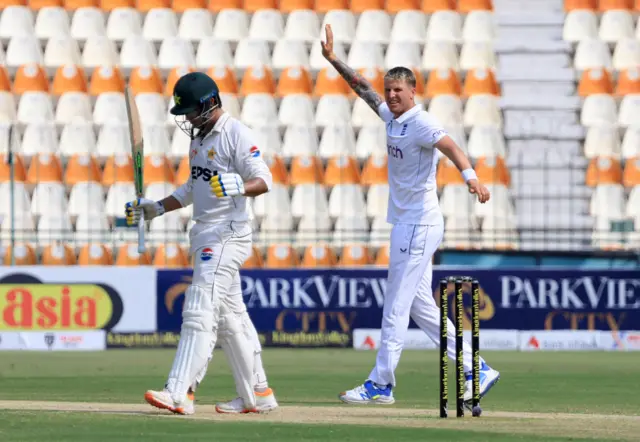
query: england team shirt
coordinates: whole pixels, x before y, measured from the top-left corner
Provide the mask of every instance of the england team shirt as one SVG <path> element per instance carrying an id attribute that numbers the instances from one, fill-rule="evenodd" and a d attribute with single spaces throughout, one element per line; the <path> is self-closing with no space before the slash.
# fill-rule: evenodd
<path id="1" fill-rule="evenodd" d="M 437 196 L 436 173 L 438 155 L 434 144 L 447 135 L 442 126 L 418 104 L 397 118 L 391 113 L 386 103 L 382 103 L 378 109 L 379 115 L 386 124 L 387 141 L 389 194 L 387 220 L 391 224 L 404 223 L 411 224 L 434 225 L 444 223 Z"/>

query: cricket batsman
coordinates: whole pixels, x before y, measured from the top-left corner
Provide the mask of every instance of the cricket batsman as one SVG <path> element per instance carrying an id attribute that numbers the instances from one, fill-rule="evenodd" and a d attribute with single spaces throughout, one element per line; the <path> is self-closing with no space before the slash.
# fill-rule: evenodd
<path id="1" fill-rule="evenodd" d="M 414 102 L 416 79 L 412 71 L 404 67 L 394 67 L 384 77 L 384 99 L 375 92 L 368 81 L 336 57 L 333 51 L 333 37 L 331 26 L 326 25 L 326 42 L 322 42 L 322 51 L 324 56 L 363 100 L 373 109 L 386 124 L 387 141 L 389 194 L 387 221 L 393 225 L 390 240 L 390 260 L 381 329 L 381 341 L 375 365 L 364 384 L 340 394 L 339 398 L 347 404 L 394 404 L 393 389 L 396 385 L 395 370 L 399 362 L 410 317 L 439 346 L 439 331 L 440 313 L 432 294 L 432 258 L 443 238 L 444 221 L 437 197 L 436 172 L 438 157 L 436 148 L 449 158 L 461 172 L 471 194 L 475 194 L 480 203 L 486 203 L 490 197 L 488 189 L 480 183 L 470 162 L 463 152 L 435 119 Z M 480 377 L 480 393 L 483 397 L 499 379 L 499 372 L 491 368 L 481 358 Z M 470 345 L 464 342 L 464 368 L 466 376 L 465 404 L 470 409 L 472 396 L 472 358 Z M 455 360 L 455 328 L 449 319 L 448 324 L 448 356 Z"/>
<path id="2" fill-rule="evenodd" d="M 239 397 L 229 402 L 215 405 L 219 413 L 250 413 L 270 411 L 278 406 L 272 390 L 268 385 L 261 358 L 261 347 L 256 330 L 248 314 L 242 297 L 239 270 L 252 251 L 251 205 L 248 199 L 268 192 L 272 185 L 272 176 L 253 138 L 251 130 L 223 110 L 218 87 L 213 79 L 203 73 L 195 72 L 181 77 L 174 86 L 174 105 L 169 111 L 176 116 L 176 125 L 191 137 L 189 152 L 191 177 L 171 195 L 158 202 L 140 198 L 125 205 L 128 225 L 136 225 L 143 210 L 146 221 L 192 204 L 194 224 L 190 232 L 190 252 L 194 265 L 192 283 L 185 292 L 180 338 L 172 368 L 163 391 L 146 391 L 145 400 L 153 406 L 181 414 L 194 414 L 194 391 L 204 378 L 215 344 L 219 341 L 230 365 Z"/>

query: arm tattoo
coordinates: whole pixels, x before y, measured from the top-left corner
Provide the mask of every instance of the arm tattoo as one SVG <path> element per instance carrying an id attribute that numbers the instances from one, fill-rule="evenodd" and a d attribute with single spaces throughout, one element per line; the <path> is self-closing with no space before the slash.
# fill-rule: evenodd
<path id="1" fill-rule="evenodd" d="M 361 98 L 373 109 L 376 114 L 378 113 L 378 108 L 383 100 L 373 89 L 371 84 L 360 74 L 348 66 L 343 62 L 337 59 L 331 61 L 331 63 L 338 72 L 346 81 L 349 85 L 357 94 Z"/>

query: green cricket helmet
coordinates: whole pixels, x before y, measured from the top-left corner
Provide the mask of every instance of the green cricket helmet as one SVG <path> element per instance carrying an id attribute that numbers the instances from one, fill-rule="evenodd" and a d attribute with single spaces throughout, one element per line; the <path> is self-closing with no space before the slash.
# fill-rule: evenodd
<path id="1" fill-rule="evenodd" d="M 199 129 L 206 124 L 211 117 L 213 110 L 221 106 L 221 102 L 218 87 L 214 80 L 207 75 L 201 72 L 191 72 L 179 78 L 175 85 L 173 90 L 174 106 L 170 109 L 170 113 L 176 116 L 176 124 L 185 132 L 193 137 L 193 129 Z M 198 126 L 194 126 L 185 116 L 195 111 L 199 111 L 199 122 Z"/>

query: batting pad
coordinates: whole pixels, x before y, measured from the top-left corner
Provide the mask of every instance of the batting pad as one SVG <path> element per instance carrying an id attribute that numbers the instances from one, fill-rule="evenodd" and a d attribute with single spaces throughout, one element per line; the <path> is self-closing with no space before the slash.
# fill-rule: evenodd
<path id="1" fill-rule="evenodd" d="M 170 372 L 167 386 L 175 403 L 181 404 L 185 399 L 188 389 L 196 378 L 197 374 L 206 367 L 216 342 L 216 332 L 214 328 L 216 313 L 211 298 L 211 294 L 198 286 L 192 285 L 185 291 L 185 301 L 182 315 L 183 319 L 180 338 L 173 365 Z"/>
<path id="2" fill-rule="evenodd" d="M 226 356 L 231 368 L 235 382 L 238 395 L 243 399 L 245 408 L 250 409 L 255 408 L 256 402 L 254 391 L 254 343 L 248 339 L 243 322 L 242 315 L 238 315 L 221 306 L 221 313 L 219 327 L 220 344 Z"/>
<path id="3" fill-rule="evenodd" d="M 266 374 L 263 367 L 261 356 L 262 349 L 258 333 L 246 309 L 242 316 L 242 320 L 245 333 L 249 341 L 253 346 L 254 358 L 254 388 L 265 388 L 268 386 Z"/>

